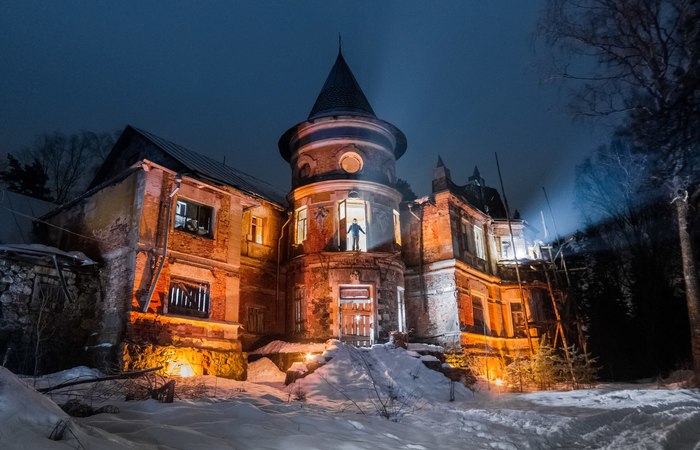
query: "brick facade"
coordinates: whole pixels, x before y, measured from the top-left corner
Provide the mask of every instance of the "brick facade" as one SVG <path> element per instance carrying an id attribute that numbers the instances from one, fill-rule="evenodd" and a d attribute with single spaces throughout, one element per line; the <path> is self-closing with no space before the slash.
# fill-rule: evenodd
<path id="1" fill-rule="evenodd" d="M 523 290 L 513 277 L 514 257 L 537 260 L 541 256 L 526 237 L 527 225 L 519 219 L 509 222 L 497 191 L 485 185 L 477 170 L 465 186 L 456 185 L 441 160 L 434 171 L 431 195 L 405 203 L 396 188 L 396 160 L 406 151 L 406 138 L 398 128 L 376 117 L 340 53 L 309 118 L 290 128 L 279 140 L 280 153 L 290 164 L 292 190 L 285 199 L 271 194 L 266 183 L 143 131 L 127 127 L 98 174 L 101 185 L 51 215 L 49 221 L 88 239 L 52 227 L 46 237 L 64 248 L 81 248 L 102 263 L 103 304 L 98 336 L 119 349 L 114 359 L 131 368 L 173 359 L 197 372 L 241 378 L 245 376 L 245 349 L 275 334 L 306 341 L 337 337 L 361 345 L 387 340 L 391 331 L 411 331 L 411 339 L 461 346 L 478 355 L 507 355 L 529 349 L 549 317 L 546 287 L 537 272 L 523 274 Z"/>

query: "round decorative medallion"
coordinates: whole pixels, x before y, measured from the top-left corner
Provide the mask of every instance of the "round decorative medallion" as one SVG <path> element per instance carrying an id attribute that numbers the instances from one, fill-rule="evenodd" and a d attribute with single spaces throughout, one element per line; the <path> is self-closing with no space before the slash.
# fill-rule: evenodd
<path id="1" fill-rule="evenodd" d="M 348 152 L 343 155 L 340 160 L 340 164 L 343 170 L 348 173 L 356 173 L 362 169 L 363 165 L 363 161 L 360 155 L 356 153 L 352 152 Z"/>

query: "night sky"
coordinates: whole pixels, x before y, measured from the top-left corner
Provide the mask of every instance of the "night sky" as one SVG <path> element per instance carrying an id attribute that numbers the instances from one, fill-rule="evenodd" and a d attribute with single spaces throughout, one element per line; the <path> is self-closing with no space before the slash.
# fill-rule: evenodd
<path id="1" fill-rule="evenodd" d="M 338 53 L 338 33 L 342 33 L 343 53 L 378 117 L 398 126 L 408 137 L 408 150 L 398 163 L 397 175 L 409 181 L 417 195 L 429 194 L 433 167 L 440 154 L 458 184 L 464 184 L 476 164 L 489 185 L 499 187 L 494 154 L 498 151 L 511 209 L 518 209 L 540 230 L 539 210 L 547 212 L 541 187 L 546 186 L 561 233 L 578 227 L 578 216 L 573 205 L 574 166 L 603 140 L 601 132 L 573 121 L 567 113 L 566 87 L 543 82 L 538 62 L 546 56 L 533 42 L 542 3 L 533 1 L 298 1 L 202 2 L 20 1 L 0 3 L 0 153 L 15 152 L 32 143 L 37 134 L 58 130 L 68 133 L 84 130 L 112 132 L 130 124 L 217 159 L 288 190 L 290 177 L 289 165 L 278 155 L 277 142 L 283 131 L 306 118 Z"/>

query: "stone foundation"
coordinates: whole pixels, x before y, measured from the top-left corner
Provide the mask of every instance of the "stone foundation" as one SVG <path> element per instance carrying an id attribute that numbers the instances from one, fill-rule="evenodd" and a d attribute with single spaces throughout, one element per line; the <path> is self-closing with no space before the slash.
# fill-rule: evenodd
<path id="1" fill-rule="evenodd" d="M 126 343 L 124 349 L 124 367 L 126 371 L 137 370 L 155 367 L 162 367 L 161 373 L 168 375 L 184 376 L 199 375 L 212 375 L 241 381 L 247 379 L 247 355 L 239 351 L 229 351 L 188 347 L 162 346 L 150 344 L 141 345 L 134 343 Z"/>
<path id="2" fill-rule="evenodd" d="M 161 315 L 131 311 L 128 338 L 124 348 L 123 365 L 125 370 L 137 370 L 154 367 L 163 366 L 162 373 L 168 375 L 212 375 L 239 380 L 245 380 L 247 368 L 247 356 L 242 350 L 239 324 L 220 321 L 204 320 L 171 315 Z"/>
<path id="3" fill-rule="evenodd" d="M 66 297 L 57 270 L 51 265 L 47 265 L 38 258 L 24 260 L 20 257 L 4 256 L 0 258 L 0 363 L 14 372 L 28 374 L 53 372 L 79 365 L 89 365 L 93 362 L 87 350 L 93 344 L 91 335 L 97 324 L 96 309 L 101 300 L 99 278 L 96 270 L 61 268 L 70 299 Z"/>

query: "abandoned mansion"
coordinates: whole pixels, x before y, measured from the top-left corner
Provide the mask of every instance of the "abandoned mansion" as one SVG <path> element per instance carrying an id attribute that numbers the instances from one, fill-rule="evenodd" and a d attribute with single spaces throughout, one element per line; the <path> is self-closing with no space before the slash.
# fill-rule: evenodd
<path id="1" fill-rule="evenodd" d="M 97 263 L 94 271 L 86 274 L 54 254 L 41 284 L 59 284 L 72 302 L 85 304 L 73 333 L 83 337 L 84 358 L 93 364 L 131 369 L 184 360 L 198 373 L 244 379 L 246 351 L 274 337 L 303 342 L 336 338 L 359 346 L 388 341 L 392 332 L 408 332 L 410 340 L 460 346 L 468 351 L 510 356 L 532 349 L 541 335 L 549 333 L 561 292 L 549 285 L 544 272 L 534 269 L 542 258 L 542 249 L 530 238 L 528 225 L 516 216 L 511 219 L 497 190 L 486 185 L 478 171 L 462 183 L 454 182 L 447 166 L 435 154 L 431 194 L 416 198 L 404 197 L 397 187 L 396 162 L 408 148 L 405 134 L 390 123 L 378 118 L 340 52 L 307 118 L 281 134 L 278 151 L 291 168 L 291 191 L 285 195 L 263 181 L 141 129 L 127 126 L 102 165 L 89 191 L 44 215 L 34 226 L 41 243 L 66 252 L 78 250 Z M 4 246 L 4 257 L 26 262 L 21 247 Z M 41 255 L 30 249 L 35 264 L 40 264 Z M 23 295 L 33 297 L 38 280 Z M 94 275 L 94 284 L 79 281 Z"/>

